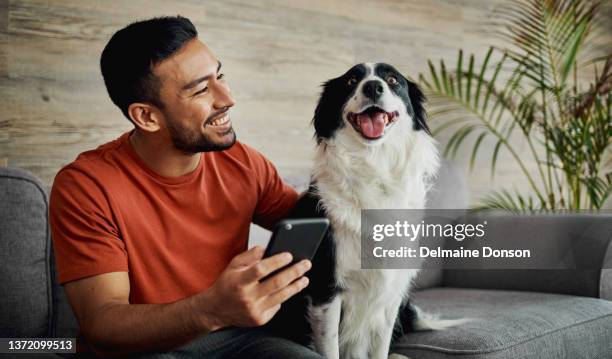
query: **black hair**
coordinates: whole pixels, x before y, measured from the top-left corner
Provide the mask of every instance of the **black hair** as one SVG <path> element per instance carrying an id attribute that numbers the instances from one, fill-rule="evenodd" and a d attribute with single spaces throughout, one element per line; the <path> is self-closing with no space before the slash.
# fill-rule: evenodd
<path id="1" fill-rule="evenodd" d="M 144 102 L 163 107 L 163 103 L 158 99 L 160 81 L 152 72 L 152 68 L 178 51 L 186 42 L 197 37 L 197 30 L 191 21 L 184 17 L 176 16 L 174 17 L 160 17 L 133 23 L 115 33 L 111 38 L 103 50 L 100 61 L 101 70 L 108 93 L 114 104 L 118 106 L 126 117 L 131 121 L 128 112 L 129 105 L 136 102 Z"/>

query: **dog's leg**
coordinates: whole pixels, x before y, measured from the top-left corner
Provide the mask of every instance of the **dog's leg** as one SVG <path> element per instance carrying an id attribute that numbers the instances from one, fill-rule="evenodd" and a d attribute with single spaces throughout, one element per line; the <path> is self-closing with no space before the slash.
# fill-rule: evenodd
<path id="1" fill-rule="evenodd" d="M 356 342 L 352 342 L 348 343 L 343 349 L 344 350 L 342 358 L 345 359 L 369 359 L 369 338 L 363 337 L 363 340 Z"/>
<path id="2" fill-rule="evenodd" d="M 326 304 L 309 308 L 309 319 L 313 334 L 313 339 L 315 350 L 320 354 L 329 359 L 339 359 L 339 346 L 338 335 L 341 310 L 341 297 L 335 296 L 332 301 Z"/>
<path id="3" fill-rule="evenodd" d="M 370 337 L 372 341 L 371 344 L 371 358 L 378 359 L 384 359 L 388 358 L 391 343 L 394 329 L 394 325 L 402 300 L 402 296 L 398 296 L 392 299 L 392 301 L 385 306 L 382 316 L 381 321 L 377 321 L 375 325 L 370 328 L 371 332 Z"/>
<path id="4" fill-rule="evenodd" d="M 371 359 L 386 359 L 389 354 L 389 350 L 391 342 L 393 330 L 393 319 L 385 325 L 378 328 L 378 333 L 372 333 L 371 338 L 374 339 L 371 344 Z"/>
<path id="5" fill-rule="evenodd" d="M 343 297 L 342 314 L 342 321 L 340 325 L 340 336 L 339 340 L 342 359 L 370 359 L 369 352 L 372 332 L 370 329 L 375 321 L 379 319 L 380 310 L 374 306 L 370 306 L 368 298 L 362 293 L 346 291 Z"/>
<path id="6" fill-rule="evenodd" d="M 345 312 L 343 316 L 341 345 L 342 359 L 387 359 L 393 328 L 393 324 L 394 316 L 386 313 L 388 305 L 383 308 L 377 308 L 364 306 L 358 309 L 358 312 L 352 311 L 345 307 Z M 360 319 L 350 320 L 355 317 L 355 313 L 359 315 Z"/>

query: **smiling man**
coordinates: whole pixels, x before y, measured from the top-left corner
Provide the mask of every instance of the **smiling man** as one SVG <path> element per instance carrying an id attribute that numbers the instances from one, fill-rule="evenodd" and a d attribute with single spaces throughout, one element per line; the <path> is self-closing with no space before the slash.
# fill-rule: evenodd
<path id="1" fill-rule="evenodd" d="M 297 263 L 264 281 L 259 280 L 292 261 L 288 252 L 262 260 L 263 250 L 259 246 L 246 251 L 250 222 L 270 228 L 294 206 L 298 194 L 282 182 L 272 164 L 255 150 L 237 141 L 231 122 L 230 111 L 234 103 L 220 62 L 198 38 L 196 29 L 188 19 L 181 17 L 165 17 L 134 23 L 114 34 L 102 53 L 101 69 L 110 98 L 134 125 L 134 129 L 111 142 L 79 155 L 76 160 L 62 169 L 55 178 L 50 201 L 50 221 L 59 276 L 80 325 L 79 351 L 108 356 L 143 353 L 147 357 L 173 358 L 173 353 L 208 358 L 319 358 L 317 354 L 304 347 L 272 336 L 259 327 L 270 320 L 284 302 L 309 284 L 304 274 L 311 266 L 307 261 Z"/>

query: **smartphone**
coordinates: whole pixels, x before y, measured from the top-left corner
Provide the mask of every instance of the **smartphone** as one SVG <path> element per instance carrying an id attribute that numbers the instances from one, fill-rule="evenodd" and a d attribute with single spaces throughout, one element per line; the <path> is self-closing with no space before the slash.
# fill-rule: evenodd
<path id="1" fill-rule="evenodd" d="M 282 252 L 290 252 L 294 258 L 290 265 L 305 259 L 312 260 L 321 242 L 329 227 L 330 223 L 327 218 L 306 218 L 304 219 L 288 219 L 282 220 L 276 225 L 268 245 L 264 254 L 264 258 L 266 258 Z M 266 278 L 271 276 L 282 270 L 282 268 L 269 275 Z"/>

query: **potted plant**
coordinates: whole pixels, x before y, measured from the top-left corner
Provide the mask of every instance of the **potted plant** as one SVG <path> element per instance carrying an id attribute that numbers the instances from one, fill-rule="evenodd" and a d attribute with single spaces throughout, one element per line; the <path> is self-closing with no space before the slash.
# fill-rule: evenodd
<path id="1" fill-rule="evenodd" d="M 612 191 L 612 174 L 610 157 L 612 136 L 612 46 L 598 44 L 598 15 L 602 5 L 602 1 L 574 0 L 513 0 L 495 11 L 495 22 L 503 39 L 509 43 L 507 47 L 490 47 L 483 60 L 477 61 L 474 55 L 466 57 L 461 49 L 452 70 L 442 61 L 437 65 L 429 61 L 429 73 L 419 75 L 419 81 L 430 99 L 430 116 L 434 125 L 434 135 L 443 131 L 453 131 L 445 147 L 445 155 L 455 156 L 459 147 L 471 144 L 470 168 L 472 168 L 484 140 L 491 137 L 495 142 L 491 158 L 491 174 L 496 173 L 499 151 L 508 151 L 526 178 L 531 190 L 527 193 L 507 190 L 495 191 L 483 198 L 478 208 L 515 210 L 600 209 Z M 521 137 L 527 144 L 530 153 L 520 153 L 516 148 L 516 139 Z M 532 156 L 537 168 L 533 172 L 526 164 L 526 156 Z M 592 74 L 592 79 L 586 82 L 584 74 Z"/>

